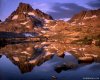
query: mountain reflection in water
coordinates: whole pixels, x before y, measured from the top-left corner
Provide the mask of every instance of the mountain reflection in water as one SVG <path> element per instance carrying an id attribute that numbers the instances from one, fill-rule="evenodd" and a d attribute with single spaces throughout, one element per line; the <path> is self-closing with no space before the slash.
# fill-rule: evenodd
<path id="1" fill-rule="evenodd" d="M 59 57 L 55 56 L 50 60 L 45 62 L 40 66 L 37 66 L 33 68 L 33 70 L 27 73 L 23 74 L 19 71 L 18 67 L 12 64 L 12 63 L 9 59 L 4 56 L 0 59 L 0 65 L 1 63 L 0 68 L 0 76 L 1 74 L 0 80 L 13 80 L 11 79 L 16 80 L 51 80 L 51 76 L 53 76 L 53 75 L 57 77 L 57 80 L 68 80 L 66 79 L 70 80 L 74 80 L 75 79 L 80 80 L 84 77 L 90 77 L 99 78 L 100 74 L 100 64 L 98 63 L 93 63 L 88 65 L 84 65 L 84 66 L 79 68 L 65 71 L 63 71 L 60 73 L 59 74 L 54 71 L 54 66 L 60 64 L 61 62 L 65 62 L 66 61 L 65 58 L 63 59 Z M 95 66 L 99 67 L 94 69 L 96 69 L 95 72 L 93 67 L 95 67 Z"/>
<path id="2" fill-rule="evenodd" d="M 78 64 L 77 59 L 72 55 L 66 52 L 65 51 L 65 56 L 63 58 L 53 54 L 48 54 L 44 49 L 44 47 L 46 47 L 50 44 L 42 45 L 40 44 L 42 43 L 31 43 L 25 44 L 21 43 L 23 44 L 6 45 L 6 46 L 1 48 L 0 51 L 0 58 L 0 80 L 51 80 L 52 75 L 57 77 L 57 80 L 80 80 L 84 78 L 82 77 L 91 77 L 98 78 L 100 75 L 100 63 L 95 63 L 95 62 L 91 64 Z M 69 64 L 71 63 L 77 65 L 77 67 L 73 69 L 65 70 L 63 70 L 59 73 L 57 73 L 54 69 L 55 67 L 60 65 L 64 63 Z"/>
<path id="3" fill-rule="evenodd" d="M 40 46 L 32 44 L 33 43 L 29 43 L 27 44 L 21 44 L 7 45 L 5 47 L 1 48 L 0 53 L 4 55 L 6 55 L 7 59 L 8 57 L 10 61 L 11 60 L 12 63 L 18 66 L 22 73 L 29 72 L 32 70 L 35 65 L 40 65 L 51 57 L 51 54 L 50 56 L 46 55 L 43 49 L 43 46 L 40 45 Z"/>

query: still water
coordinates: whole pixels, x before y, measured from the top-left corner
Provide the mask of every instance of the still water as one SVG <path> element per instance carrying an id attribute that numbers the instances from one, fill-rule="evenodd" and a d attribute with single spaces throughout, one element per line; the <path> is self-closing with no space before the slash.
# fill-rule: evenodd
<path id="1" fill-rule="evenodd" d="M 0 80 L 53 80 L 52 77 L 53 76 L 54 76 L 58 79 L 56 80 L 85 80 L 87 78 L 91 78 L 93 79 L 94 77 L 94 80 L 100 80 L 100 63 L 97 63 L 95 62 L 91 64 L 78 64 L 76 59 L 74 58 L 76 57 L 74 57 L 68 53 L 67 52 L 64 58 L 57 57 L 56 55 L 51 59 L 45 62 L 39 66 L 35 66 L 30 72 L 22 73 L 21 72 L 17 65 L 13 64 L 9 58 L 7 58 L 7 57 L 3 55 L 0 59 Z M 66 70 L 65 72 L 64 70 L 59 73 L 57 73 L 54 69 L 55 66 L 63 63 L 73 63 L 79 66 L 75 67 L 77 68 Z"/>

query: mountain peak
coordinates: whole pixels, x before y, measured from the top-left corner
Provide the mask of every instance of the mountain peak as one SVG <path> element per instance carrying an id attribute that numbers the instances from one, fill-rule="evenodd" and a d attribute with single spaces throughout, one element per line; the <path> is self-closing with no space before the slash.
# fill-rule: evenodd
<path id="1" fill-rule="evenodd" d="M 19 3 L 19 6 L 18 6 L 16 11 L 19 12 L 28 12 L 33 10 L 33 9 L 30 4 L 24 3 L 20 2 L 22 3 Z"/>
<path id="2" fill-rule="evenodd" d="M 19 3 L 19 5 L 16 10 L 12 12 L 10 16 L 8 18 L 7 17 L 5 21 L 14 20 L 24 20 L 28 18 L 26 17 L 32 16 L 30 17 L 35 17 L 39 19 L 48 19 L 52 20 L 53 18 L 49 15 L 45 13 L 38 9 L 33 9 L 31 5 L 26 3 L 21 3 L 23 2 Z"/>

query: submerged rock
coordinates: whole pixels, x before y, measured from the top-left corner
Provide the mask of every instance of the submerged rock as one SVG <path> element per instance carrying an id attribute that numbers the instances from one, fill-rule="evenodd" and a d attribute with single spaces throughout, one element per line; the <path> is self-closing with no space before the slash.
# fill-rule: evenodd
<path id="1" fill-rule="evenodd" d="M 58 73 L 59 73 L 63 70 L 67 70 L 72 69 L 77 67 L 77 65 L 72 63 L 66 64 L 68 63 L 64 63 L 61 65 L 59 65 L 55 67 L 55 71 Z"/>
<path id="2" fill-rule="evenodd" d="M 59 73 L 62 71 L 62 67 L 60 66 L 56 66 L 55 69 L 56 72 Z"/>
<path id="3" fill-rule="evenodd" d="M 57 80 L 57 77 L 56 76 L 52 76 L 52 79 L 50 80 Z"/>
<path id="4" fill-rule="evenodd" d="M 2 56 L 3 55 L 0 55 L 0 59 Z"/>

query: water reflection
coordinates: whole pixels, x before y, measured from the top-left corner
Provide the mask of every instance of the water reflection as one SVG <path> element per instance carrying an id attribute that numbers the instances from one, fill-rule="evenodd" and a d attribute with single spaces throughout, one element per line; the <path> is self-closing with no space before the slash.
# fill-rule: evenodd
<path id="1" fill-rule="evenodd" d="M 42 42 L 33 43 L 35 42 L 31 42 L 27 43 L 22 43 L 5 45 L 5 46 L 0 48 L 0 67 L 0 75 L 2 76 L 0 80 L 21 80 L 51 80 L 52 76 L 56 76 L 57 78 L 57 80 L 73 80 L 77 79 L 78 80 L 83 78 L 81 77 L 88 76 L 93 76 L 89 73 L 93 73 L 94 71 L 94 77 L 100 75 L 100 73 L 99 74 L 98 70 L 100 71 L 100 63 L 84 64 L 78 64 L 77 58 L 72 55 L 72 54 L 65 52 L 65 53 L 61 55 L 55 54 L 58 52 L 54 49 L 57 49 L 50 43 Z M 59 74 L 56 69 L 55 71 L 56 66 L 57 67 L 59 66 L 62 68 L 57 70 L 60 70 Z M 61 52 L 59 48 L 58 53 L 63 53 L 63 48 Z M 73 65 L 75 66 L 74 68 L 72 67 Z M 49 46 L 50 45 L 52 46 Z M 59 56 L 61 57 L 58 57 Z M 71 67 L 73 68 L 70 68 Z"/>
<path id="2" fill-rule="evenodd" d="M 43 48 L 44 47 L 40 45 L 38 46 L 34 45 L 36 44 L 28 43 L 29 44 L 24 43 L 26 44 L 21 44 L 7 45 L 4 47 L 0 49 L 0 53 L 4 55 L 6 55 L 7 59 L 8 57 L 10 61 L 11 60 L 12 63 L 18 66 L 21 72 L 21 73 L 30 72 L 33 68 L 34 67 L 37 65 L 40 65 L 44 62 L 52 57 L 52 55 L 47 55 L 44 50 Z"/>
<path id="3" fill-rule="evenodd" d="M 65 56 L 64 59 L 59 57 L 55 55 L 53 58 L 45 62 L 39 66 L 35 66 L 31 71 L 31 72 L 23 74 L 19 71 L 18 67 L 12 64 L 11 60 L 9 60 L 9 58 L 4 57 L 6 56 L 2 56 L 1 60 L 0 58 L 0 73 L 1 77 L 0 77 L 1 79 L 0 80 L 13 80 L 11 79 L 16 80 L 51 80 L 52 76 L 56 76 L 57 78 L 57 80 L 82 80 L 84 76 L 85 77 L 99 77 L 100 75 L 100 63 L 94 63 L 83 66 L 79 67 L 81 68 L 74 69 L 70 69 L 66 71 L 63 70 L 60 74 L 59 72 L 59 74 L 54 71 L 54 67 L 57 65 L 60 65 L 62 63 L 70 63 L 65 60 L 69 57 L 67 56 Z M 94 71 L 94 66 L 96 67 L 97 65 L 97 68 L 95 68 L 96 70 Z M 72 60 L 74 59 L 69 59 Z M 74 62 L 76 62 L 75 60 Z M 29 67 L 28 65 L 27 67 Z"/>

